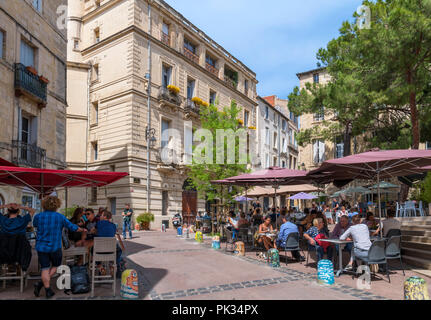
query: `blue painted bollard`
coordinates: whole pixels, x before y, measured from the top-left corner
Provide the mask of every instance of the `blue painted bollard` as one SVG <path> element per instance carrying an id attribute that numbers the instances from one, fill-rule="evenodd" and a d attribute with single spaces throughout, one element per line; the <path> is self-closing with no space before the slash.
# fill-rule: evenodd
<path id="1" fill-rule="evenodd" d="M 198 231 L 197 231 L 195 235 L 195 238 L 196 242 L 201 243 L 203 242 L 203 237 L 202 232 Z"/>
<path id="2" fill-rule="evenodd" d="M 279 268 L 280 267 L 280 263 L 279 252 L 277 249 L 273 248 L 271 249 L 269 249 L 267 253 L 268 257 L 268 261 L 271 267 L 275 268 Z"/>
<path id="3" fill-rule="evenodd" d="M 317 269 L 317 273 L 318 273 L 317 277 L 317 281 L 319 284 L 332 285 L 334 284 L 334 274 L 333 263 L 329 260 L 323 259 L 318 262 Z"/>
<path id="4" fill-rule="evenodd" d="M 214 236 L 212 239 L 212 248 L 217 250 L 220 249 L 220 237 L 218 236 Z"/>
<path id="5" fill-rule="evenodd" d="M 177 230 L 177 236 L 182 236 L 182 227 L 178 227 Z"/>

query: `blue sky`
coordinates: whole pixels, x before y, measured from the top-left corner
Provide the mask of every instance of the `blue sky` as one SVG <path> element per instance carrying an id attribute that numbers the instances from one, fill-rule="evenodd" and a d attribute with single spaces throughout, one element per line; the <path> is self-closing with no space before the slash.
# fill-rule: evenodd
<path id="1" fill-rule="evenodd" d="M 296 73 L 316 68 L 316 54 L 319 48 L 324 47 L 332 39 L 336 37 L 343 21 L 352 19 L 352 15 L 361 4 L 363 0 L 164 0 L 185 17 L 245 64 L 257 74 L 258 84 L 258 95 L 265 96 L 275 94 L 281 98 L 286 98 L 295 86 L 299 85 Z"/>

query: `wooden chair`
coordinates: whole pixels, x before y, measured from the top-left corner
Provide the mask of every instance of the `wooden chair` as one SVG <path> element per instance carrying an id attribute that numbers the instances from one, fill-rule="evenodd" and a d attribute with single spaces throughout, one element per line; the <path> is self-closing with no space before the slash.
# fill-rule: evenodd
<path id="1" fill-rule="evenodd" d="M 15 268 L 15 271 L 9 271 L 9 269 L 10 265 L 5 264 L 1 265 L 1 269 L 0 280 L 3 280 L 3 289 L 7 288 L 6 287 L 6 280 L 19 280 L 20 282 L 20 293 L 23 293 L 24 286 L 28 285 L 27 284 L 27 276 L 26 272 L 23 271 L 21 267 L 18 263 L 16 263 L 12 266 Z"/>
<path id="2" fill-rule="evenodd" d="M 116 294 L 116 272 L 117 268 L 116 261 L 117 260 L 116 253 L 116 249 L 117 241 L 115 237 L 110 238 L 98 237 L 94 238 L 93 254 L 91 268 L 92 269 L 91 288 L 91 297 L 94 297 L 94 283 L 112 283 L 113 289 L 113 296 L 117 295 Z M 96 262 L 101 262 L 106 263 L 113 262 L 113 271 L 111 275 L 96 275 Z"/>

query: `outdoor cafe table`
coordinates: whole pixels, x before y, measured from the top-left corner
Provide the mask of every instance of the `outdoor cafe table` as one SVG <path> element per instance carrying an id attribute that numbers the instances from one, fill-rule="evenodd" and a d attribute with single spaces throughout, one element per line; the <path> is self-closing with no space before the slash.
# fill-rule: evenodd
<path id="1" fill-rule="evenodd" d="M 349 240 L 331 239 L 320 239 L 320 241 L 329 242 L 329 243 L 338 244 L 338 248 L 339 264 L 339 269 L 336 273 L 336 276 L 339 277 L 344 272 L 342 265 L 342 250 L 345 245 L 349 243 L 353 243 L 353 241 Z"/>

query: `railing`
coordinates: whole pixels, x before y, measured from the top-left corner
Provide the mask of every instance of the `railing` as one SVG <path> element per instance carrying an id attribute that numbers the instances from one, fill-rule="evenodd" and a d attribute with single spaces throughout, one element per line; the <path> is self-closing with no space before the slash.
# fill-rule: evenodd
<path id="1" fill-rule="evenodd" d="M 235 89 L 237 89 L 237 87 L 238 83 L 233 79 L 225 75 L 224 78 L 224 80 L 227 84 Z"/>
<path id="2" fill-rule="evenodd" d="M 163 166 L 167 166 L 172 167 L 170 166 L 178 165 L 181 161 L 180 157 L 178 156 L 178 152 L 174 149 L 164 146 L 159 149 L 159 151 L 156 156 L 157 161 L 163 164 Z"/>
<path id="3" fill-rule="evenodd" d="M 13 140 L 12 143 L 13 158 L 13 162 L 18 165 L 23 166 L 38 168 L 43 168 L 45 164 L 46 156 L 46 150 L 38 147 L 34 144 L 29 144 L 21 141 Z"/>
<path id="4" fill-rule="evenodd" d="M 168 89 L 167 88 L 162 86 L 160 89 L 158 97 L 159 99 L 164 100 L 177 105 L 180 106 L 182 102 L 182 98 L 177 94 L 173 93 Z"/>
<path id="5" fill-rule="evenodd" d="M 19 63 L 15 63 L 15 81 L 14 79 L 15 90 L 22 94 L 29 94 L 42 105 L 45 106 L 47 102 L 47 83 L 46 83 L 38 78 L 40 77 L 36 75 L 27 70 L 27 69 L 23 64 Z"/>
<path id="6" fill-rule="evenodd" d="M 184 111 L 187 112 L 193 112 L 199 115 L 199 109 L 200 111 L 199 105 L 192 101 L 192 99 L 188 98 L 186 101 L 186 105 Z"/>
<path id="7" fill-rule="evenodd" d="M 162 32 L 162 34 L 161 41 L 165 44 L 169 46 L 170 46 L 170 36 Z"/>
<path id="8" fill-rule="evenodd" d="M 189 59 L 197 64 L 199 64 L 199 57 L 194 53 L 187 48 L 185 47 L 183 48 L 184 52 L 184 55 Z"/>
<path id="9" fill-rule="evenodd" d="M 210 72 L 214 74 L 214 75 L 218 77 L 219 75 L 219 69 L 215 68 L 215 67 L 208 63 L 206 63 L 206 69 Z"/>

